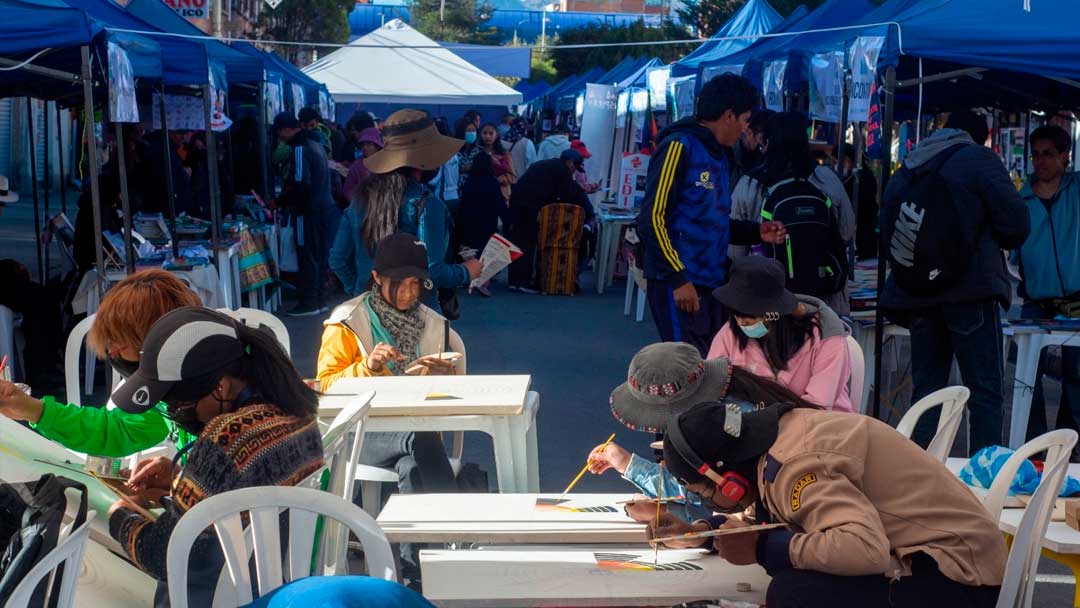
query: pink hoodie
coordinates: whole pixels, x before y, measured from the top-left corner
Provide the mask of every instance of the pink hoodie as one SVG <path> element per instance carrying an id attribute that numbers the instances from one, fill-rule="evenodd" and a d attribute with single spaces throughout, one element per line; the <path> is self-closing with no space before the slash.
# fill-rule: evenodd
<path id="1" fill-rule="evenodd" d="M 763 351 L 757 340 L 750 339 L 745 350 L 740 350 L 730 322 L 725 324 L 713 340 L 707 359 L 725 357 L 735 365 L 757 375 L 777 381 L 808 401 L 832 410 L 852 412 L 853 408 L 849 390 L 851 367 L 847 341 L 848 330 L 834 313 L 818 300 L 800 295 L 798 299 L 812 310 L 818 308 L 819 322 L 827 337 L 821 339 L 822 331 L 815 328 L 813 338 L 805 344 L 788 363 L 787 369 L 774 376 Z M 835 328 L 836 323 L 844 329 L 839 331 Z"/>

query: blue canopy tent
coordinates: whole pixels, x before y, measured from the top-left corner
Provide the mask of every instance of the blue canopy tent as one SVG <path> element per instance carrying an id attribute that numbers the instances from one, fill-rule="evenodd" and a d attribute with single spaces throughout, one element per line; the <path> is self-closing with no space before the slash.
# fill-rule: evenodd
<path id="1" fill-rule="evenodd" d="M 565 97 L 576 97 L 577 94 L 584 90 L 586 83 L 593 81 L 604 73 L 603 68 L 595 67 L 583 74 L 569 77 L 556 86 L 545 94 L 545 109 L 558 109 L 559 100 Z"/>
<path id="2" fill-rule="evenodd" d="M 750 0 L 734 15 L 707 41 L 699 46 L 695 50 L 672 65 L 672 77 L 696 75 L 701 64 L 706 61 L 714 61 L 733 54 L 746 48 L 758 40 L 758 36 L 770 32 L 785 19 L 765 0 Z"/>
<path id="3" fill-rule="evenodd" d="M 744 49 L 730 55 L 713 59 L 704 60 L 699 63 L 697 75 L 697 89 L 699 90 L 705 80 L 716 70 L 729 69 L 736 71 L 760 86 L 762 77 L 760 69 L 760 63 L 757 64 L 756 75 L 751 72 L 749 64 L 759 54 L 765 53 L 783 43 L 784 35 L 759 39 Z M 785 19 L 771 30 L 769 34 L 780 34 L 808 29 L 801 27 L 802 23 L 811 14 L 804 5 L 800 5 Z"/>
<path id="4" fill-rule="evenodd" d="M 662 61 L 657 58 L 651 58 L 639 64 L 634 71 L 629 72 L 617 83 L 620 88 L 636 87 L 644 87 L 646 83 L 646 78 L 648 71 L 652 68 L 662 65 Z"/>
<path id="5" fill-rule="evenodd" d="M 446 48 L 456 55 L 475 66 L 489 75 L 497 77 L 506 77 L 527 78 L 531 72 L 531 49 L 526 47 L 500 46 L 439 42 Z"/>

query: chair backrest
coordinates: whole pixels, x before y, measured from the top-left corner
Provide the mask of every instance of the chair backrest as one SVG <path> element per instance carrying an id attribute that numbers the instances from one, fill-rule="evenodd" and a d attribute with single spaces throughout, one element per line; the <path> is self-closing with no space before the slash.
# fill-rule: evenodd
<path id="1" fill-rule="evenodd" d="M 849 381 L 849 394 L 853 407 L 854 413 L 863 413 L 865 410 L 865 403 L 863 403 L 863 391 L 865 379 L 865 360 L 863 351 L 857 340 L 853 337 L 849 335 L 847 338 L 847 344 L 850 361 L 851 375 Z"/>
<path id="2" fill-rule="evenodd" d="M 970 395 L 970 390 L 963 386 L 954 386 L 938 390 L 924 397 L 910 407 L 896 427 L 898 432 L 910 438 L 919 419 L 930 409 L 940 406 L 941 410 L 936 433 L 927 448 L 927 452 L 943 463 L 947 460 L 962 420 L 966 405 Z"/>
<path id="3" fill-rule="evenodd" d="M 328 490 L 351 501 L 356 467 L 358 463 L 364 432 L 363 425 L 371 406 L 371 402 L 375 395 L 375 391 L 369 391 L 350 400 L 346 405 L 335 417 L 323 435 L 324 451 L 324 460 L 331 473 L 330 483 Z"/>
<path id="4" fill-rule="evenodd" d="M 82 393 L 80 387 L 80 367 L 83 344 L 96 316 L 96 313 L 87 315 L 85 319 L 76 324 L 69 334 L 65 348 L 64 362 L 66 394 L 67 402 L 76 405 L 81 405 Z"/>
<path id="5" fill-rule="evenodd" d="M 95 511 L 89 511 L 85 522 L 60 542 L 57 546 L 34 565 L 14 590 L 6 603 L 4 608 L 24 608 L 29 605 L 35 590 L 43 579 L 49 579 L 46 589 L 51 590 L 57 566 L 64 565 L 56 608 L 70 608 L 74 606 L 76 583 L 82 570 L 82 561 L 90 529 L 90 523 L 95 515 Z M 50 605 L 48 596 L 44 605 Z"/>
<path id="6" fill-rule="evenodd" d="M 217 310 L 243 322 L 250 327 L 258 328 L 262 324 L 273 332 L 283 347 L 287 354 L 291 354 L 291 342 L 289 334 L 283 322 L 278 318 L 272 314 L 261 310 L 249 308 L 239 308 L 235 310 L 227 308 L 221 308 Z"/>
<path id="7" fill-rule="evenodd" d="M 1025 509 L 1012 543 L 1001 588 L 997 608 L 1015 608 L 1031 605 L 1043 540 L 1054 509 L 1056 500 L 1065 480 L 1070 456 L 1078 438 L 1077 433 L 1070 429 L 1059 429 L 1033 439 L 1016 450 L 999 471 L 986 496 L 982 502 L 996 522 L 999 518 L 1010 487 L 1023 461 L 1040 452 L 1047 451 L 1039 486 Z"/>
<path id="8" fill-rule="evenodd" d="M 460 335 L 451 327 L 449 342 L 450 350 L 454 352 L 461 352 L 462 358 L 455 364 L 455 368 L 457 375 L 467 375 L 467 357 L 466 348 Z"/>
<path id="9" fill-rule="evenodd" d="M 394 560 L 388 541 L 374 520 L 359 507 L 340 497 L 309 488 L 271 486 L 246 488 L 216 495 L 198 503 L 180 518 L 171 535 L 167 552 L 168 587 L 171 607 L 187 608 L 188 563 L 192 546 L 201 532 L 212 525 L 217 533 L 236 595 L 234 606 L 250 603 L 253 599 L 251 590 L 252 574 L 249 569 L 249 556 L 254 552 L 258 594 L 262 596 L 285 583 L 312 575 L 319 576 L 325 574 L 318 569 L 312 574 L 311 559 L 316 539 L 317 519 L 320 515 L 343 524 L 356 535 L 362 545 L 370 577 L 396 581 Z M 279 514 L 288 508 L 288 529 L 287 570 L 283 572 Z M 245 511 L 250 517 L 249 531 L 246 535 L 241 516 Z"/>

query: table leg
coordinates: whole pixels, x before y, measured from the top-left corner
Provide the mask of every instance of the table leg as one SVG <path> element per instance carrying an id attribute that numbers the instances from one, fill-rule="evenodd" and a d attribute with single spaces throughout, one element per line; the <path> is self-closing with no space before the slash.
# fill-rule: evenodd
<path id="1" fill-rule="evenodd" d="M 539 478 L 539 473 L 537 425 L 536 415 L 534 414 L 530 422 L 529 428 L 527 432 L 527 448 L 526 452 L 527 472 L 527 491 L 531 493 L 540 493 Z"/>
<path id="2" fill-rule="evenodd" d="M 607 240 L 612 229 L 611 225 L 604 222 L 598 222 L 598 228 L 599 232 L 597 252 L 594 266 L 595 272 L 594 271 L 597 294 L 603 294 L 606 287 L 605 282 L 607 274 L 608 255 L 607 254 L 608 249 Z"/>
<path id="3" fill-rule="evenodd" d="M 519 491 L 518 481 L 516 476 L 514 439 L 511 430 L 511 424 L 506 416 L 496 416 L 492 423 L 492 434 L 498 487 L 499 493 L 515 493 Z"/>
<path id="4" fill-rule="evenodd" d="M 239 263 L 239 251 L 230 251 L 229 259 L 232 285 L 235 296 L 236 308 L 243 307 Z"/>
<path id="5" fill-rule="evenodd" d="M 1009 446 L 1014 449 L 1022 445 L 1025 439 L 1029 417 L 1034 384 L 1036 380 L 1039 358 L 1043 345 L 1042 334 L 1021 334 L 1014 337 L 1017 345 L 1017 358 L 1013 390 L 1012 409 L 1010 419 Z"/>
<path id="6" fill-rule="evenodd" d="M 607 262 L 605 265 L 605 271 L 603 278 L 605 288 L 613 283 L 614 272 L 618 254 L 620 238 L 622 234 L 623 224 L 613 223 L 609 228 L 608 248 L 605 252 Z"/>

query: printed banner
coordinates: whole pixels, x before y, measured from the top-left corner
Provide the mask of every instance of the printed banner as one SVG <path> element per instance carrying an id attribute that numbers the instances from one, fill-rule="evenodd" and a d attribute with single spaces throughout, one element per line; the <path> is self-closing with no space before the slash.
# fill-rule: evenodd
<path id="1" fill-rule="evenodd" d="M 276 116 L 285 110 L 284 93 L 283 89 L 279 81 L 270 80 L 264 83 L 265 87 L 264 101 L 265 105 L 265 116 L 267 124 L 271 124 Z"/>
<path id="2" fill-rule="evenodd" d="M 679 120 L 693 115 L 694 109 L 695 90 L 697 77 L 692 75 L 675 78 L 668 79 L 668 93 L 670 97 L 670 110 L 669 114 L 672 120 Z"/>
<path id="3" fill-rule="evenodd" d="M 787 64 L 787 60 L 781 60 L 764 63 L 763 86 L 766 104 L 767 108 L 774 111 L 780 112 L 784 111 L 784 87 Z"/>
<path id="4" fill-rule="evenodd" d="M 877 61 L 884 42 L 884 37 L 878 36 L 864 37 L 860 35 L 852 45 L 849 58 L 851 67 L 852 79 L 849 100 L 848 119 L 851 123 L 868 121 L 871 103 L 871 90 L 875 82 Z"/>
<path id="5" fill-rule="evenodd" d="M 842 107 L 844 69 L 844 57 L 842 52 L 832 52 L 813 55 L 810 62 L 810 114 L 811 118 L 828 122 L 837 123 L 841 121 Z"/>
<path id="6" fill-rule="evenodd" d="M 591 153 L 591 157 L 585 161 L 586 173 L 590 176 L 607 176 L 610 167 L 616 116 L 618 93 L 617 86 L 588 83 L 585 91 L 581 124 L 581 139 Z"/>
<path id="7" fill-rule="evenodd" d="M 107 47 L 109 78 L 109 116 L 112 123 L 140 123 L 133 71 L 127 54 L 119 45 L 109 40 Z"/>
<path id="8" fill-rule="evenodd" d="M 741 76 L 743 69 L 743 64 L 729 64 L 725 65 L 706 66 L 702 68 L 702 85 L 717 76 L 727 73 L 729 73 Z"/>
<path id="9" fill-rule="evenodd" d="M 209 19 L 211 15 L 211 4 L 210 0 L 163 0 L 163 2 L 179 15 L 187 19 Z"/>
<path id="10" fill-rule="evenodd" d="M 335 111 L 333 99 L 328 92 L 324 90 L 319 90 L 318 98 L 320 113 L 326 121 L 331 122 L 335 121 Z"/>
<path id="11" fill-rule="evenodd" d="M 290 87 L 293 106 L 292 110 L 294 114 L 298 115 L 300 110 L 307 105 L 305 92 L 302 86 L 295 83 L 291 83 Z"/>
<path id="12" fill-rule="evenodd" d="M 879 92 L 876 83 L 872 83 L 870 89 L 870 103 L 867 117 L 866 118 L 867 125 L 866 134 L 866 156 L 871 159 L 882 160 L 882 127 L 881 123 L 882 119 L 880 104 Z"/>
<path id="13" fill-rule="evenodd" d="M 620 175 L 620 183 L 617 201 L 620 208 L 632 209 L 641 207 L 645 195 L 646 181 L 650 157 L 645 154 L 625 154 L 622 160 Z"/>
<path id="14" fill-rule="evenodd" d="M 205 110 L 202 97 L 167 94 L 165 105 L 168 130 L 205 130 Z M 218 117 L 212 120 L 213 131 L 218 132 L 226 130 L 231 124 L 231 120 L 216 108 L 219 101 L 215 101 L 211 112 Z M 155 92 L 153 96 L 153 128 L 157 130 L 161 129 L 160 112 L 160 94 Z M 224 94 L 216 95 L 224 105 Z"/>

